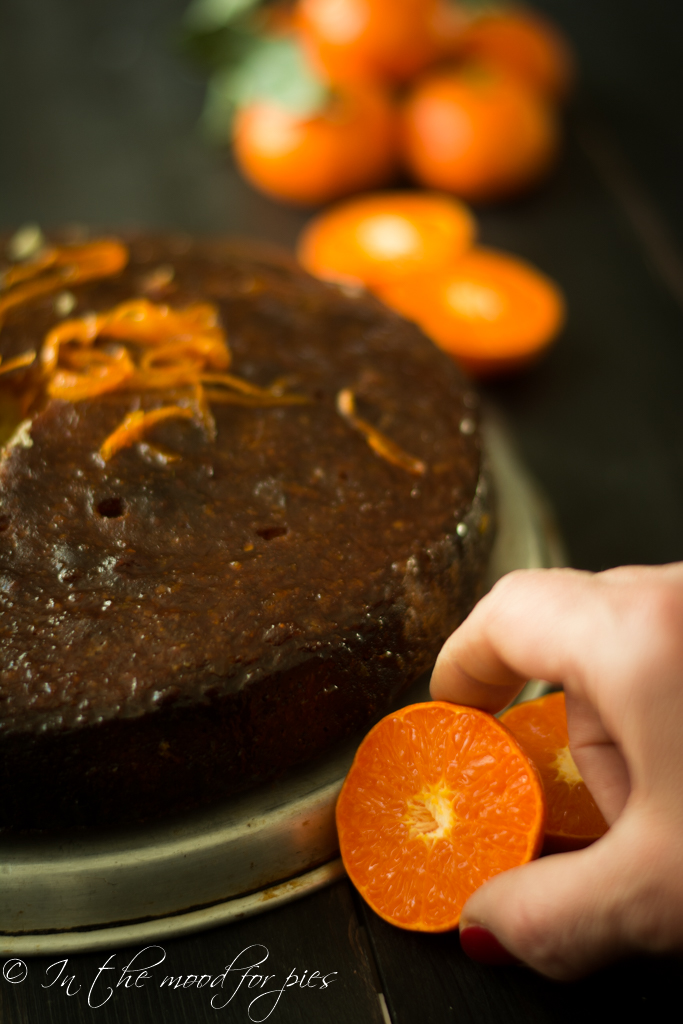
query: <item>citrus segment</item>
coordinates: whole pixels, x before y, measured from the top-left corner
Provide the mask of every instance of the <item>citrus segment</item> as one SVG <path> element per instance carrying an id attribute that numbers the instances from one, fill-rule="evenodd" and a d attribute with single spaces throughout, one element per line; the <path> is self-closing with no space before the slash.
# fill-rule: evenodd
<path id="1" fill-rule="evenodd" d="M 607 831 L 608 826 L 583 780 L 571 754 L 566 721 L 565 697 L 562 691 L 538 699 L 516 705 L 504 714 L 501 719 L 514 734 L 520 744 L 537 767 L 545 790 L 548 810 L 546 823 L 545 848 L 548 852 L 576 849 L 589 845 Z"/>
<path id="2" fill-rule="evenodd" d="M 440 701 L 413 705 L 389 715 L 374 727 L 360 746 L 340 794 L 336 813 L 342 859 L 352 882 L 373 909 L 386 920 L 406 929 L 435 932 L 456 928 L 464 902 L 485 881 L 504 870 L 527 862 L 538 855 L 543 834 L 544 798 L 537 772 L 508 730 L 488 713 Z"/>
<path id="3" fill-rule="evenodd" d="M 482 376 L 517 368 L 535 357 L 555 338 L 564 320 L 564 301 L 558 288 L 550 279 L 522 260 L 494 250 L 475 247 L 447 267 L 429 274 L 419 273 L 400 283 L 387 281 L 378 291 L 386 303 L 419 324 L 434 342 L 454 356 L 471 373 Z"/>
<path id="4" fill-rule="evenodd" d="M 299 258 L 305 268 L 317 276 L 329 279 L 359 281 L 371 288 L 417 270 L 429 271 L 445 265 L 465 252 L 473 244 L 476 228 L 474 219 L 467 207 L 456 199 L 435 193 L 387 192 L 366 195 L 341 203 L 312 220 L 301 235 L 298 247 Z"/>

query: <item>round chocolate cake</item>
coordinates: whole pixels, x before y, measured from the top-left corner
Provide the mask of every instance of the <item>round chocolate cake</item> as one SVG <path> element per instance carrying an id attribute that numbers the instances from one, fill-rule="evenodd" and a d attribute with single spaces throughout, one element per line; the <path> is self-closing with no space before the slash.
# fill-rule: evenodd
<path id="1" fill-rule="evenodd" d="M 33 828 L 137 821 L 219 799 L 314 757 L 373 720 L 402 689 L 430 667 L 443 641 L 469 610 L 479 591 L 493 534 L 474 395 L 450 360 L 412 326 L 366 295 L 353 295 L 309 277 L 284 255 L 236 244 L 165 237 L 89 242 L 43 241 L 22 259 L 5 259 L 0 296 L 0 428 L 4 431 L 0 470 L 0 827 Z"/>

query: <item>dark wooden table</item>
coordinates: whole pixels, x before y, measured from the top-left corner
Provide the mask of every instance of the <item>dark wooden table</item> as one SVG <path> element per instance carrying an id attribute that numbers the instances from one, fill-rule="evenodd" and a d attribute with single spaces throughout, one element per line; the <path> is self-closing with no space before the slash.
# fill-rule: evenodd
<path id="1" fill-rule="evenodd" d="M 485 389 L 506 415 L 526 460 L 554 504 L 574 566 L 596 570 L 622 563 L 656 563 L 683 558 L 683 258 L 683 139 L 679 114 L 683 93 L 683 10 L 677 0 L 546 0 L 540 5 L 565 27 L 577 45 L 582 67 L 581 91 L 569 115 L 566 154 L 559 171 L 541 191 L 521 201 L 480 212 L 483 240 L 527 256 L 563 284 L 571 313 L 566 331 L 545 362 L 526 375 Z M 677 1001 L 680 960 L 638 958 L 571 985 L 556 986 L 522 969 L 479 968 L 461 954 L 457 934 L 433 937 L 400 932 L 376 918 L 342 882 L 285 908 L 190 938 L 164 943 L 165 959 L 134 987 L 121 984 L 103 1001 L 139 949 L 116 951 L 107 971 L 97 974 L 109 954 L 78 955 L 53 968 L 59 957 L 29 960 L 24 982 L 0 981 L 0 1024 L 81 1022 L 199 1022 L 219 1019 L 352 1024 L 359 1022 L 558 1022 L 594 1019 L 659 1020 Z M 173 51 L 182 0 L 1 0 L 0 19 L 0 227 L 4 230 L 32 220 L 47 226 L 70 222 L 176 228 L 262 237 L 291 246 L 306 215 L 270 203 L 247 188 L 222 154 L 206 149 L 195 131 L 203 84 Z M 159 987 L 165 976 L 219 975 L 233 965 L 222 987 Z M 252 973 L 272 975 L 265 989 L 248 988 L 237 969 L 261 962 Z M 148 949 L 133 966 L 160 958 Z M 252 1002 L 259 993 L 284 987 L 283 991 Z"/>

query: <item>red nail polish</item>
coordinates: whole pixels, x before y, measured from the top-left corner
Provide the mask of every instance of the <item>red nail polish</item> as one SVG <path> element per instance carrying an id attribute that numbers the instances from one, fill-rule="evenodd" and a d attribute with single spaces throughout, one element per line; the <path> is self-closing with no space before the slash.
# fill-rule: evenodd
<path id="1" fill-rule="evenodd" d="M 505 949 L 494 935 L 487 929 L 479 925 L 468 925 L 460 931 L 460 939 L 461 947 L 467 956 L 480 963 L 495 966 L 499 966 L 519 964 L 521 962 Z"/>

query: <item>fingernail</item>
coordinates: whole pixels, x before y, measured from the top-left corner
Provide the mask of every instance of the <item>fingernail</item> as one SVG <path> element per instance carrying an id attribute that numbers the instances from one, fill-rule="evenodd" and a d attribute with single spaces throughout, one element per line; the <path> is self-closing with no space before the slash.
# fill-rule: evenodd
<path id="1" fill-rule="evenodd" d="M 467 956 L 480 963 L 495 966 L 499 966 L 519 964 L 519 960 L 508 951 L 489 930 L 479 925 L 471 924 L 461 929 L 460 934 L 461 947 Z"/>

